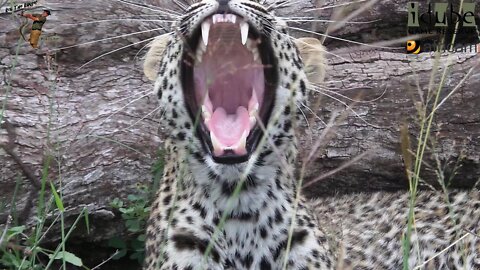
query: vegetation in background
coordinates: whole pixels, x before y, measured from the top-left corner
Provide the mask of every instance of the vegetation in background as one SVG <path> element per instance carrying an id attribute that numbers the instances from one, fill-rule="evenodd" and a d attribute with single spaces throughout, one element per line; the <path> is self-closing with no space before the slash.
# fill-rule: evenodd
<path id="1" fill-rule="evenodd" d="M 131 190 L 135 190 L 135 193 L 127 195 L 127 201 L 116 197 L 110 205 L 119 211 L 129 234 L 125 237 L 114 237 L 109 240 L 109 246 L 118 249 L 117 254 L 112 258 L 115 260 L 128 256 L 129 259 L 138 261 L 139 267 L 143 262 L 145 255 L 145 234 L 146 226 L 150 211 L 150 206 L 154 197 L 156 190 L 158 190 L 159 183 L 163 173 L 164 163 L 164 155 L 163 151 L 160 151 L 157 160 L 152 168 L 153 182 L 151 186 L 141 185 L 137 185 Z"/>

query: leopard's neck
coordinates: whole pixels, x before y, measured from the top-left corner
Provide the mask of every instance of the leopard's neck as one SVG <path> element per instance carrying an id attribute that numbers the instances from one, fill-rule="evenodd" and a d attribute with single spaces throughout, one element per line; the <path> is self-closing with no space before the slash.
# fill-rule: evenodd
<path id="1" fill-rule="evenodd" d="M 214 163 L 209 158 L 202 155 L 198 152 L 193 152 L 187 148 L 177 148 L 172 144 L 168 144 L 169 149 L 177 158 L 170 158 L 175 164 L 174 186 L 179 190 L 179 196 L 191 198 L 193 204 L 198 203 L 207 209 L 215 209 L 219 214 L 231 209 L 231 216 L 247 217 L 261 213 L 266 207 L 273 208 L 279 207 L 283 209 L 290 209 L 292 204 L 291 198 L 295 198 L 296 186 L 294 179 L 294 159 L 288 161 L 287 157 L 279 158 L 278 152 L 266 150 L 251 160 L 252 164 L 247 163 L 234 165 L 222 165 Z M 249 173 L 245 174 L 246 169 Z"/>

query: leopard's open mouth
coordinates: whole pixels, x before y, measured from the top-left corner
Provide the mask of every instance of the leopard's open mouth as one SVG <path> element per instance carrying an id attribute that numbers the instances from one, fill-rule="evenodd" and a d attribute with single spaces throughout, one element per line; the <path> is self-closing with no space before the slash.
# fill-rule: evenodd
<path id="1" fill-rule="evenodd" d="M 202 142 L 203 146 L 211 155 L 215 162 L 222 163 L 236 163 L 245 162 L 255 149 L 263 133 L 260 127 L 259 120 L 266 127 L 273 105 L 277 80 L 277 66 L 268 37 L 257 30 L 242 17 L 232 14 L 216 14 L 205 19 L 191 37 L 186 38 L 188 45 L 183 54 L 182 73 L 182 82 L 185 99 L 191 116 L 196 124 L 197 134 Z"/>

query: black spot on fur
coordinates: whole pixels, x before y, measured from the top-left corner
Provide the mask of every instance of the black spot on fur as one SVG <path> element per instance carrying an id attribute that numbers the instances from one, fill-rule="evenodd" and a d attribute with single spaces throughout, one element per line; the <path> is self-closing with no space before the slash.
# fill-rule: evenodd
<path id="1" fill-rule="evenodd" d="M 162 82 L 162 89 L 167 89 L 168 83 L 168 82 L 167 78 L 164 78 Z"/>
<path id="2" fill-rule="evenodd" d="M 306 93 L 306 85 L 304 81 L 305 80 L 300 80 L 300 89 L 303 95 L 307 94 Z"/>
<path id="3" fill-rule="evenodd" d="M 291 122 L 290 120 L 286 120 L 284 124 L 284 127 L 283 128 L 285 132 L 288 132 L 291 128 L 292 124 L 291 126 Z"/>
<path id="4" fill-rule="evenodd" d="M 206 210 L 198 203 L 194 203 L 192 207 L 194 207 L 192 208 L 200 212 L 200 216 L 203 218 L 207 217 L 206 216 Z"/>
<path id="5" fill-rule="evenodd" d="M 261 227 L 260 230 L 260 236 L 264 239 L 267 237 L 268 233 L 268 232 L 265 227 Z"/>
<path id="6" fill-rule="evenodd" d="M 297 80 L 297 74 L 294 72 L 292 72 L 291 77 L 292 80 L 295 81 Z"/>
<path id="7" fill-rule="evenodd" d="M 249 252 L 244 258 L 242 261 L 243 267 L 244 265 L 247 269 L 250 268 L 251 265 L 253 261 L 253 257 Z"/>
<path id="8" fill-rule="evenodd" d="M 283 220 L 282 214 L 281 213 L 278 208 L 275 211 L 275 222 L 278 223 L 282 222 Z"/>
<path id="9" fill-rule="evenodd" d="M 171 200 L 171 194 L 168 194 L 168 195 L 164 197 L 163 202 L 164 205 L 169 205 Z"/>
<path id="10" fill-rule="evenodd" d="M 184 132 L 180 132 L 177 134 L 177 138 L 182 141 L 184 141 L 186 137 L 186 134 Z"/>
<path id="11" fill-rule="evenodd" d="M 303 243 L 305 239 L 308 234 L 308 232 L 304 229 L 302 230 L 293 232 L 292 236 L 291 245 L 293 247 L 298 244 L 302 244 Z"/>
<path id="12" fill-rule="evenodd" d="M 260 269 L 263 270 L 271 270 L 271 265 L 267 258 L 265 257 L 263 257 L 260 264 Z"/>
<path id="13" fill-rule="evenodd" d="M 203 240 L 197 237 L 192 234 L 187 234 L 177 233 L 172 236 L 171 239 L 175 246 L 178 250 L 193 250 L 197 249 L 202 255 L 204 254 L 209 244 L 209 240 L 205 239 Z M 215 248 L 212 248 L 210 254 L 214 260 L 214 261 L 218 263 L 220 259 L 219 253 L 217 252 Z"/>
<path id="14" fill-rule="evenodd" d="M 234 219 L 242 221 L 248 221 L 257 222 L 259 218 L 259 212 L 250 213 L 244 212 L 243 212 L 239 214 L 232 214 L 230 215 L 230 219 Z"/>
<path id="15" fill-rule="evenodd" d="M 223 195 L 227 196 L 228 198 L 232 194 L 235 188 L 235 183 L 223 182 L 222 185 L 222 191 Z"/>

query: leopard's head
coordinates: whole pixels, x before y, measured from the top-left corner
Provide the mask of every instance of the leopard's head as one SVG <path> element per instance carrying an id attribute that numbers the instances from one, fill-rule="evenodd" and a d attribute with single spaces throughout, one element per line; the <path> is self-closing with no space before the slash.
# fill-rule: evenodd
<path id="1" fill-rule="evenodd" d="M 314 61 L 308 68 L 313 69 L 317 82 L 323 75 L 323 67 L 322 47 L 317 39 L 295 39 L 288 35 L 286 24 L 263 4 L 264 0 L 204 0 L 190 6 L 186 12 L 175 25 L 173 31 L 159 37 L 153 42 L 147 55 L 144 67 L 145 75 L 155 81 L 155 91 L 164 110 L 162 115 L 168 134 L 175 143 L 188 149 L 198 159 L 203 160 L 211 166 L 236 166 L 250 162 L 262 162 L 265 157 L 273 153 L 279 153 L 289 160 L 296 155 L 294 128 L 299 117 L 299 107 L 307 103 L 308 82 L 304 64 L 307 56 Z"/>

